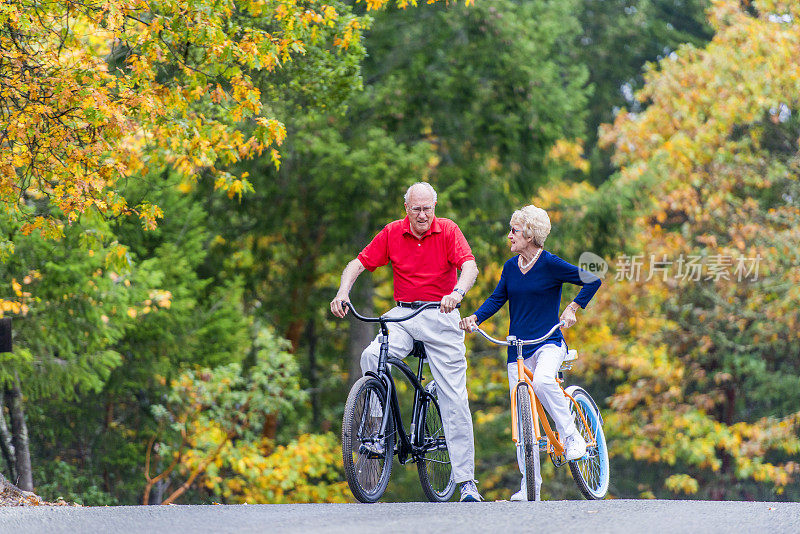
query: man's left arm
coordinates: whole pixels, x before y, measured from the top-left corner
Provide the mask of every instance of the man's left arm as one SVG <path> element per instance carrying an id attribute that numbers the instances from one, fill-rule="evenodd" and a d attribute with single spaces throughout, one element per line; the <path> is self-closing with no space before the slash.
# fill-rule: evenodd
<path id="1" fill-rule="evenodd" d="M 461 272 L 453 292 L 443 297 L 441 301 L 440 310 L 445 313 L 452 311 L 463 299 L 466 292 L 470 290 L 475 283 L 478 273 L 477 265 L 475 260 L 466 260 L 461 267 Z"/>

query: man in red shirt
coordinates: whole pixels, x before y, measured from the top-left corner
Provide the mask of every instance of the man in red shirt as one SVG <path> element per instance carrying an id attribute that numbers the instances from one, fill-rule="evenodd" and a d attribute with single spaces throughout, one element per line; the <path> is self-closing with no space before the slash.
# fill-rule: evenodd
<path id="1" fill-rule="evenodd" d="M 356 279 L 365 269 L 370 271 L 391 262 L 394 276 L 394 296 L 398 306 L 387 315 L 401 316 L 410 312 L 410 303 L 416 301 L 441 302 L 439 309 L 432 308 L 407 321 L 395 324 L 389 334 L 389 356 L 405 358 L 416 340 L 424 342 L 431 371 L 436 383 L 454 479 L 460 486 L 462 501 L 482 501 L 474 480 L 474 437 L 466 386 L 466 367 L 464 333 L 459 328 L 460 316 L 456 308 L 475 281 L 478 271 L 471 249 L 459 228 L 452 220 L 435 217 L 436 193 L 429 183 L 419 182 L 410 187 L 405 196 L 406 218 L 389 223 L 343 271 L 339 291 L 331 303 L 331 312 L 342 319 L 346 313 L 343 303 L 349 303 L 349 293 Z M 363 372 L 377 369 L 380 343 L 377 337 L 362 353 L 361 364 Z"/>

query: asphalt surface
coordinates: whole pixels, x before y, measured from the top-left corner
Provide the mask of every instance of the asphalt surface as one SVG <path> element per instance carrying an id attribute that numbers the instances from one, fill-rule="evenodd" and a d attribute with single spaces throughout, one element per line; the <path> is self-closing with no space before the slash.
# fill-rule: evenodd
<path id="1" fill-rule="evenodd" d="M 677 501 L 636 500 L 607 500 L 603 501 L 550 501 L 535 503 L 513 503 L 505 501 L 484 503 L 380 503 L 371 505 L 355 504 L 259 505 L 88 507 L 0 507 L 0 533 L 150 533 L 154 532 L 177 533 L 340 533 L 345 534 L 402 532 L 412 534 L 420 532 L 459 534 L 478 532 L 528 532 L 544 530 L 568 533 L 647 533 L 800 533 L 800 503 Z"/>

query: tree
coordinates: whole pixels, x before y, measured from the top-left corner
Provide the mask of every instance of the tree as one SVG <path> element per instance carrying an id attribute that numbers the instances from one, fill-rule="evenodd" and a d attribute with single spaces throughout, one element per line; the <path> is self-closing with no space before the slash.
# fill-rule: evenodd
<path id="1" fill-rule="evenodd" d="M 128 272 L 117 272 L 106 268 L 108 254 L 115 256 L 125 249 L 96 246 L 91 251 L 81 246 L 88 234 L 70 227 L 60 241 L 53 241 L 34 235 L 22 238 L 20 225 L 5 217 L 0 226 L 4 235 L 17 244 L 17 252 L 2 264 L 4 274 L 14 293 L 14 300 L 6 301 L 5 311 L 19 314 L 15 326 L 15 351 L 5 357 L 0 376 L 5 392 L 4 399 L 9 411 L 10 434 L 2 436 L 3 442 L 12 443 L 17 458 L 8 470 L 20 478 L 20 488 L 33 491 L 33 483 L 26 418 L 23 397 L 34 400 L 51 398 L 61 402 L 73 400 L 82 393 L 101 390 L 111 371 L 123 360 L 112 344 L 120 338 L 132 315 L 142 312 L 147 293 L 131 286 Z M 97 217 L 93 222 L 86 216 L 83 229 L 99 233 L 108 232 L 107 225 Z M 168 296 L 160 293 L 147 311 L 154 312 L 170 303 Z M 5 424 L 0 424 L 0 434 L 4 434 Z"/>
<path id="2" fill-rule="evenodd" d="M 192 271 L 203 233 L 173 242 L 142 238 L 135 254 L 114 234 L 133 234 L 110 223 L 133 213 L 149 231 L 164 214 L 153 193 L 179 180 L 185 193 L 200 178 L 234 198 L 252 190 L 246 175 L 230 172 L 236 163 L 264 153 L 277 168 L 285 129 L 272 112 L 283 103 L 272 100 L 281 84 L 298 100 L 334 102 L 358 85 L 361 31 L 367 17 L 356 17 L 345 3 L 316 4 L 313 0 L 268 3 L 261 0 L 68 2 L 5 2 L 0 7 L 0 131 L 0 197 L 8 224 L 0 247 L 0 259 L 7 260 L 15 249 L 23 255 L 12 268 L 14 298 L 0 301 L 4 313 L 21 314 L 62 336 L 57 342 L 37 330 L 22 339 L 12 365 L 4 366 L 2 379 L 13 387 L 6 399 L 15 406 L 22 395 L 14 368 L 29 371 L 29 399 L 62 386 L 67 397 L 86 401 L 72 415 L 103 420 L 91 431 L 77 437 L 80 461 L 92 461 L 83 444 L 100 442 L 96 428 L 120 430 L 114 435 L 127 446 L 130 428 L 119 426 L 114 410 L 134 407 L 153 391 L 146 371 L 194 360 L 211 364 L 229 363 L 247 318 L 241 316 L 238 281 L 232 279 L 212 288 Z M 37 276 L 47 238 L 54 238 L 63 263 L 52 263 L 40 281 Z M 114 367 L 141 354 L 147 355 L 140 374 L 120 372 L 108 378 Z M 324 68 L 287 75 L 285 66 L 305 55 Z M 184 331 L 190 319 L 212 319 L 198 331 Z M 39 418 L 66 411 L 52 406 L 33 410 Z M 198 350 L 196 355 L 184 355 L 174 348 L 188 339 L 196 344 L 181 347 Z M 57 432 L 44 426 L 39 441 L 56 441 Z M 158 321 L 147 321 L 148 314 L 172 309 Z M 117 405 L 112 397 L 119 390 L 131 395 Z M 211 301 L 216 304 L 193 315 L 192 308 Z M 110 477 L 105 469 L 105 489 L 111 491 Z M 166 333 L 158 342 L 148 338 Z"/>
<path id="3" fill-rule="evenodd" d="M 737 2 L 719 1 L 708 12 L 716 35 L 704 50 L 686 44 L 645 74 L 645 86 L 636 97 L 648 106 L 640 113 L 622 112 L 603 137 L 613 147 L 620 172 L 614 181 L 618 187 L 640 187 L 642 214 L 636 218 L 636 250 L 644 267 L 641 277 L 634 276 L 631 250 L 618 259 L 617 280 L 598 295 L 599 315 L 591 316 L 580 344 L 600 356 L 592 371 L 618 383 L 609 401 L 611 412 L 606 419 L 614 455 L 629 461 L 659 463 L 671 466 L 662 487 L 654 479 L 637 491 L 698 493 L 715 498 L 773 498 L 788 490 L 798 468 L 797 389 L 800 373 L 795 356 L 800 348 L 797 332 L 796 255 L 797 202 L 798 124 L 794 111 L 798 108 L 797 7 L 794 3 L 757 1 L 745 6 Z M 690 259 L 701 269 L 697 278 L 689 267 Z M 648 268 L 660 267 L 649 280 Z"/>
<path id="4" fill-rule="evenodd" d="M 287 121 L 289 136 L 281 151 L 281 169 L 274 169 L 266 162 L 241 165 L 255 185 L 255 193 L 245 196 L 234 211 L 221 199 L 214 200 L 210 209 L 220 238 L 214 242 L 212 262 L 207 270 L 227 277 L 242 276 L 255 312 L 277 325 L 304 361 L 315 407 L 341 404 L 343 379 L 360 375 L 358 358 L 366 342 L 348 342 L 326 311 L 343 265 L 389 220 L 403 216 L 401 195 L 414 180 L 430 180 L 439 190 L 439 216 L 453 216 L 465 228 L 476 251 L 488 248 L 480 239 L 489 235 L 494 251 L 496 230 L 505 226 L 507 206 L 520 189 L 506 189 L 504 180 L 513 179 L 524 190 L 547 180 L 544 170 L 547 151 L 557 138 L 575 136 L 580 128 L 586 70 L 570 65 L 558 42 L 576 38 L 579 28 L 563 4 L 505 2 L 466 8 L 432 6 L 411 12 L 378 12 L 364 45 L 371 51 L 364 66 L 365 90 L 337 103 L 347 107 L 342 117 L 336 104 L 303 98 L 295 102 L 286 89 L 278 99 L 291 109 L 311 103 L 313 107 Z M 361 276 L 352 296 L 357 306 L 372 306 L 372 277 Z M 286 74 L 309 72 L 308 63 L 316 70 L 315 58 L 307 56 L 294 62 Z M 382 306 L 391 300 L 384 272 L 377 277 Z M 373 337 L 373 328 L 349 325 L 352 339 Z M 491 226 L 470 223 L 491 217 Z M 331 370 L 315 379 L 318 367 Z M 199 195 L 205 198 L 209 191 L 198 186 Z M 521 23 L 536 17 L 538 25 Z M 337 413 L 335 408 L 313 413 Z M 330 418 L 322 415 L 322 429 Z M 501 222 L 493 213 L 503 213 Z"/>
<path id="5" fill-rule="evenodd" d="M 318 5 L 312 1 L 265 2 L 258 0 L 202 0 L 198 2 L 129 0 L 104 2 L 22 2 L 4 3 L 0 11 L 0 63 L 5 73 L 0 86 L 0 144 L 3 148 L 1 196 L 7 213 L 24 220 L 24 232 L 39 231 L 54 238 L 91 207 L 111 217 L 131 212 L 140 218 L 144 227 L 153 227 L 163 212 L 146 199 L 132 206 L 118 191 L 125 180 L 140 178 L 147 169 L 169 166 L 190 182 L 203 176 L 234 197 L 252 188 L 246 178 L 233 175 L 223 168 L 269 149 L 276 164 L 279 157 L 274 148 L 286 137 L 283 125 L 270 115 L 270 102 L 263 102 L 253 79 L 258 72 L 272 72 L 312 47 L 324 48 L 332 55 L 348 56 L 348 47 L 360 39 L 361 22 L 340 3 Z M 40 210 L 26 209 L 27 198 L 46 198 Z M 248 125 L 250 134 L 244 137 L 240 124 Z"/>
<path id="6" fill-rule="evenodd" d="M 319 498 L 343 500 L 345 484 L 342 480 L 341 465 L 336 470 L 338 441 L 332 436 L 301 436 L 287 445 L 276 449 L 274 441 L 266 435 L 267 414 L 275 413 L 290 414 L 305 395 L 299 388 L 299 367 L 291 354 L 285 351 L 288 344 L 262 328 L 254 343 L 252 358 L 245 366 L 234 364 L 186 372 L 173 381 L 166 405 L 155 407 L 155 413 L 164 423 L 160 441 L 154 448 L 155 438 L 149 443 L 145 465 L 146 484 L 143 502 L 147 504 L 154 484 L 171 475 L 179 474 L 186 479 L 162 503 L 169 504 L 182 496 L 196 481 L 227 502 L 283 502 L 287 499 L 297 502 Z M 153 450 L 170 465 L 155 476 L 149 475 Z M 284 496 L 290 489 L 294 497 Z"/>
<path id="7" fill-rule="evenodd" d="M 144 230 L 134 221 L 122 219 L 105 232 L 126 243 L 130 264 L 117 284 L 137 296 L 136 306 L 122 308 L 120 314 L 109 315 L 110 323 L 119 325 L 121 317 L 125 320 L 122 333 L 105 341 L 119 360 L 95 389 L 82 388 L 67 402 L 60 398 L 30 396 L 29 419 L 33 444 L 32 452 L 37 461 L 40 480 L 46 481 L 42 496 L 78 495 L 84 504 L 107 504 L 111 502 L 139 502 L 144 482 L 140 473 L 147 443 L 158 427 L 150 409 L 169 392 L 169 383 L 185 370 L 201 366 L 211 368 L 243 361 L 252 345 L 250 326 L 253 319 L 243 312 L 241 284 L 234 281 L 222 282 L 197 274 L 207 255 L 208 243 L 213 237 L 205 225 L 207 214 L 193 196 L 181 191 L 179 178 L 174 175 L 161 176 L 162 187 L 149 191 L 143 182 L 132 183 L 124 190 L 127 197 L 138 198 L 146 194 L 165 209 L 165 217 L 155 230 Z M 19 250 L 11 259 L 26 260 Z M 79 476 L 71 477 L 65 474 L 77 469 Z M 75 246 L 74 254 L 89 253 Z M 16 322 L 18 327 L 26 328 L 26 320 Z M 70 339 L 72 332 L 63 332 L 63 339 Z M 158 376 L 164 377 L 166 384 L 157 381 Z M 42 377 L 47 380 L 51 375 L 45 372 Z M 42 238 L 30 235 L 27 240 Z"/>
<path id="8" fill-rule="evenodd" d="M 578 2 L 504 1 L 478 4 L 467 9 L 428 9 L 421 13 L 386 13 L 379 16 L 366 41 L 371 53 L 364 66 L 368 83 L 374 88 L 370 104 L 353 110 L 353 118 L 358 124 L 370 119 L 377 121 L 404 143 L 428 142 L 436 152 L 431 176 L 441 195 L 440 205 L 450 205 L 467 215 L 468 221 L 487 223 L 485 212 L 505 212 L 520 196 L 527 197 L 538 185 L 548 182 L 547 154 L 558 139 L 579 137 L 583 132 L 584 109 L 587 97 L 587 68 L 575 62 L 570 52 L 581 30 L 574 15 Z M 474 198 L 481 198 L 483 210 L 474 210 Z"/>
<path id="9" fill-rule="evenodd" d="M 611 153 L 597 146 L 598 128 L 601 124 L 612 122 L 618 110 L 625 107 L 638 112 L 643 104 L 633 99 L 633 94 L 642 87 L 646 64 L 664 59 L 686 42 L 698 47 L 709 41 L 714 33 L 706 21 L 705 10 L 710 3 L 706 0 L 584 0 L 578 14 L 583 32 L 575 49 L 575 59 L 588 67 L 592 91 L 587 106 L 586 123 L 585 154 L 591 165 L 587 173 L 594 186 L 604 183 L 616 170 L 610 161 Z"/>

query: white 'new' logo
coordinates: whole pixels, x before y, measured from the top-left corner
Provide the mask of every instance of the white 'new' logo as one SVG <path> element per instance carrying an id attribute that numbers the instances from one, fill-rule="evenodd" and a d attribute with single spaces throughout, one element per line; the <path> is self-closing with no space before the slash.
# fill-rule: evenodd
<path id="1" fill-rule="evenodd" d="M 602 279 L 608 271 L 608 263 L 601 257 L 591 252 L 585 251 L 579 256 L 579 266 L 582 271 L 580 274 L 581 280 L 585 283 L 591 282 L 594 278 L 590 277 L 585 273 L 589 273 Z"/>

